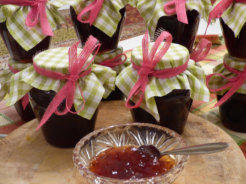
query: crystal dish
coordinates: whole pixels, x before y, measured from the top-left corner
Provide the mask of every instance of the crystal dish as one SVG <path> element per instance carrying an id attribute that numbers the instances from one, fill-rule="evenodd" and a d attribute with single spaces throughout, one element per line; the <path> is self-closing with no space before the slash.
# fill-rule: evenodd
<path id="1" fill-rule="evenodd" d="M 186 145 L 182 137 L 175 132 L 169 129 L 159 126 L 150 124 L 142 123 L 130 123 L 126 124 L 116 125 L 94 131 L 83 138 L 78 142 L 74 150 L 73 156 L 73 160 L 76 167 L 83 178 L 87 183 L 94 184 L 120 184 L 118 183 L 127 184 L 142 184 L 147 183 L 151 184 L 153 183 L 172 184 L 179 175 L 183 169 L 185 164 L 188 159 L 188 155 L 170 155 L 175 159 L 176 163 L 175 166 L 163 175 L 147 178 L 126 180 L 109 178 L 105 177 L 99 176 L 92 172 L 88 169 L 91 159 L 95 156 L 111 147 L 129 146 L 154 145 L 161 152 L 174 149 L 176 148 L 185 147 Z"/>

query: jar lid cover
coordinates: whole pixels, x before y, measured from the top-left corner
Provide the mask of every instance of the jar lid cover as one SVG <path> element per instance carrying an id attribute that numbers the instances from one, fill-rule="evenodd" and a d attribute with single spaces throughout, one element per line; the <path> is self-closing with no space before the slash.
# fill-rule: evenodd
<path id="1" fill-rule="evenodd" d="M 47 70 L 68 74 L 69 62 L 69 53 L 68 55 L 69 48 L 67 47 L 60 47 L 58 48 L 50 49 L 42 52 L 35 56 L 33 60 L 34 64 L 35 64 L 39 67 Z M 78 48 L 77 51 L 78 56 L 79 54 L 79 53 L 83 50 Z M 92 58 L 92 54 L 88 59 L 87 61 L 90 61 Z"/>
<path id="2" fill-rule="evenodd" d="M 157 70 L 162 70 L 167 68 L 171 68 L 180 66 L 186 63 L 189 58 L 189 53 L 188 49 L 183 46 L 178 44 L 172 43 L 165 55 L 162 58 L 160 62 L 159 61 L 155 68 Z M 143 60 L 143 57 L 142 46 L 139 46 L 133 49 L 131 58 L 132 60 L 135 64 L 140 66 Z M 149 44 L 149 52 L 153 46 L 153 43 Z M 159 48 L 159 51 L 163 44 L 163 43 L 162 43 Z"/>

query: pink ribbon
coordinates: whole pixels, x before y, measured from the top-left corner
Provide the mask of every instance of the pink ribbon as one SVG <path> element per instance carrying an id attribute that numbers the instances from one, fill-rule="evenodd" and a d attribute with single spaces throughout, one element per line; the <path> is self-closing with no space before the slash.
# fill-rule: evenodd
<path id="1" fill-rule="evenodd" d="M 27 93 L 21 100 L 22 102 L 22 106 L 25 111 L 26 108 L 29 103 L 29 97 Z M 10 71 L 15 74 L 19 72 L 20 71 L 16 69 L 12 67 L 12 66 L 8 64 Z"/>
<path id="2" fill-rule="evenodd" d="M 187 24 L 188 24 L 188 20 L 186 12 L 186 0 L 171 0 L 173 1 L 167 2 L 164 6 L 164 10 L 167 15 L 170 15 L 177 14 L 177 19 L 181 22 Z"/>
<path id="3" fill-rule="evenodd" d="M 103 4 L 104 0 L 94 0 L 94 1 L 83 9 L 77 16 L 78 21 L 80 21 L 82 23 L 89 23 L 91 27 L 92 23 L 93 24 L 97 17 L 100 11 Z M 89 13 L 90 12 L 89 16 L 87 20 L 82 20 L 82 18 L 85 14 Z"/>
<path id="4" fill-rule="evenodd" d="M 246 0 L 221 0 L 214 8 L 210 13 L 209 15 L 208 22 L 208 26 L 209 26 L 212 20 L 216 18 L 220 18 L 225 11 L 229 8 L 231 4 L 236 3 L 246 3 Z"/>
<path id="5" fill-rule="evenodd" d="M 211 47 L 212 47 L 212 42 L 204 38 L 202 38 L 201 41 L 200 41 L 192 52 L 190 58 L 196 62 L 202 61 L 207 56 L 209 52 Z M 205 34 L 206 36 L 206 33 Z"/>
<path id="6" fill-rule="evenodd" d="M 146 87 L 149 81 L 149 77 L 155 77 L 163 79 L 170 78 L 176 76 L 181 73 L 185 71 L 188 65 L 189 60 L 184 64 L 180 66 L 173 68 L 169 68 L 161 70 L 156 70 L 154 69 L 157 64 L 166 53 L 168 50 L 172 42 L 172 38 L 171 34 L 165 31 L 160 34 L 160 35 L 157 39 L 149 54 L 149 40 L 147 31 L 142 41 L 143 58 L 143 62 L 141 66 L 137 66 L 136 64 L 132 62 L 132 65 L 135 70 L 137 70 L 139 76 L 138 80 L 131 90 L 125 104 L 128 109 L 136 108 L 140 106 L 143 100 Z M 135 104 L 134 106 L 130 106 L 129 102 L 133 96 L 139 97 L 139 99 Z M 158 49 L 160 45 L 163 41 L 164 39 L 166 40 L 164 44 L 158 53 L 157 52 Z"/>
<path id="7" fill-rule="evenodd" d="M 13 4 L 11 5 L 24 6 L 31 6 L 31 9 L 26 18 L 26 25 L 31 28 L 37 25 L 40 20 L 40 22 L 41 28 L 44 35 L 51 36 L 53 36 L 53 33 L 47 17 L 46 10 L 46 4 L 48 0 L 0 0 L 0 4 L 4 5 Z"/>
<path id="8" fill-rule="evenodd" d="M 216 73 L 208 75 L 206 79 L 206 83 L 211 92 L 216 92 L 224 90 L 230 88 L 230 90 L 221 98 L 219 102 L 216 103 L 214 107 L 220 106 L 221 105 L 229 99 L 244 83 L 246 79 L 246 66 L 245 66 L 243 71 L 235 70 L 237 69 L 232 68 L 225 63 L 225 60 L 224 62 L 224 67 L 229 71 L 232 73 L 236 74 L 237 76 L 230 78 L 228 78 L 223 75 L 219 73 Z M 212 76 L 219 76 L 223 78 L 224 79 L 228 80 L 228 83 L 221 87 L 216 89 L 213 89 L 209 88 L 209 82 Z"/>
<path id="9" fill-rule="evenodd" d="M 102 62 L 98 64 L 104 66 L 108 67 L 113 68 L 117 66 L 121 65 L 125 63 L 127 59 L 127 57 L 125 53 L 121 53 L 123 54 L 120 54 L 115 57 L 111 59 L 105 60 Z M 124 59 L 122 59 L 122 56 L 124 56 Z"/>
<path id="10" fill-rule="evenodd" d="M 41 75 L 51 78 L 61 80 L 67 80 L 66 84 L 60 90 L 53 99 L 47 108 L 38 127 L 38 129 L 45 124 L 54 112 L 58 115 L 64 115 L 69 112 L 73 114 L 77 114 L 83 110 L 85 102 L 82 90 L 78 84 L 78 80 L 83 77 L 87 76 L 91 72 L 91 68 L 89 68 L 93 60 L 99 49 L 100 45 L 97 39 L 92 36 L 90 36 L 87 41 L 81 53 L 77 57 L 77 49 L 79 42 L 70 47 L 68 52 L 69 56 L 69 74 L 65 74 L 44 69 L 39 67 L 34 63 L 34 67 L 35 71 Z M 74 98 L 76 87 L 78 85 L 82 98 L 83 104 L 79 111 L 74 113 L 71 109 L 74 103 Z M 66 108 L 62 111 L 58 111 L 58 107 L 65 98 L 66 100 Z M 95 50 L 94 57 L 88 63 L 87 61 L 89 57 Z"/>

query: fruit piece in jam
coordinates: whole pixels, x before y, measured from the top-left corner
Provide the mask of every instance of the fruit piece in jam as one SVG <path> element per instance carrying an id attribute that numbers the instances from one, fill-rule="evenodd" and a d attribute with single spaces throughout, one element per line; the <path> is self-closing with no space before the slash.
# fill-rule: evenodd
<path id="1" fill-rule="evenodd" d="M 159 151 L 153 146 L 142 146 L 138 148 L 133 146 L 124 146 L 122 147 L 116 147 L 110 148 L 92 159 L 89 167 L 90 171 L 91 171 L 100 176 L 118 179 L 135 179 L 146 178 L 165 174 L 169 170 L 175 165 L 175 160 L 171 157 L 167 155 L 160 157 Z"/>

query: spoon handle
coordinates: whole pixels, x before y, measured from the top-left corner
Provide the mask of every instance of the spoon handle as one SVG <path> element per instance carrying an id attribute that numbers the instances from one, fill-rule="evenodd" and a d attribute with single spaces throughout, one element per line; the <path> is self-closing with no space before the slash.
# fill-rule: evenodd
<path id="1" fill-rule="evenodd" d="M 182 148 L 178 149 L 176 149 L 169 151 L 164 152 L 160 155 L 165 155 L 169 154 L 176 155 L 189 155 L 202 154 L 206 154 L 218 152 L 225 150 L 228 146 L 228 144 L 223 142 L 217 142 L 219 143 L 214 143 L 204 144 L 192 146 Z"/>

